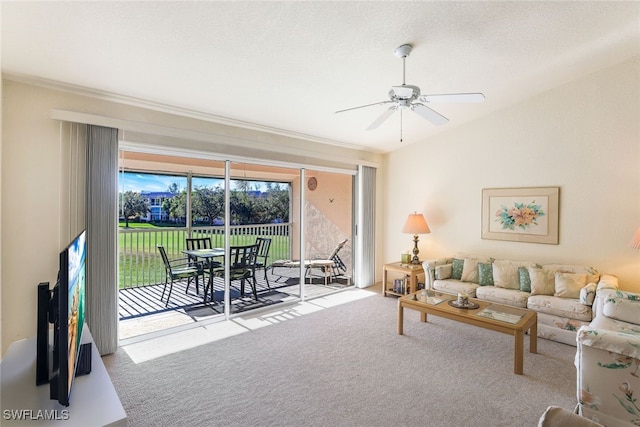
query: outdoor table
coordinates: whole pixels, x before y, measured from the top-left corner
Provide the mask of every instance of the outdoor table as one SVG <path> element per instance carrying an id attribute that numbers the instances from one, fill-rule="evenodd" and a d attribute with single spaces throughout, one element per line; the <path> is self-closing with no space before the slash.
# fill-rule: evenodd
<path id="1" fill-rule="evenodd" d="M 214 302 L 213 275 L 213 265 L 212 259 L 218 257 L 224 257 L 225 253 L 224 248 L 212 248 L 208 249 L 204 249 L 182 250 L 183 253 L 196 259 L 201 259 L 208 260 L 209 268 L 209 284 L 205 287 L 204 296 L 204 301 L 206 304 L 208 289 L 211 288 L 211 295 L 212 293 L 211 301 Z"/>

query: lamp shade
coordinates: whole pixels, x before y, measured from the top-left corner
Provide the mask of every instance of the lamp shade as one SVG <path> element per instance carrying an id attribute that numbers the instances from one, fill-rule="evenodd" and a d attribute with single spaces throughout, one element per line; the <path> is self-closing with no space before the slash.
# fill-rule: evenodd
<path id="1" fill-rule="evenodd" d="M 640 250 L 640 228 L 638 228 L 638 229 L 635 233 L 630 243 L 630 246 L 635 249 Z"/>
<path id="2" fill-rule="evenodd" d="M 431 232 L 426 221 L 423 214 L 414 213 L 408 216 L 401 233 L 412 234 L 416 235 L 419 234 L 427 234 Z"/>

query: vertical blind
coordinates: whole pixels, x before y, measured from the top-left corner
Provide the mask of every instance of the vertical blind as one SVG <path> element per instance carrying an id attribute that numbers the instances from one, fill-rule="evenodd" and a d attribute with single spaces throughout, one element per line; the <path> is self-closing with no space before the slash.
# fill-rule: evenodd
<path id="1" fill-rule="evenodd" d="M 355 282 L 356 286 L 363 288 L 375 284 L 375 213 L 376 205 L 375 201 L 376 181 L 376 168 L 365 166 L 360 166 L 358 176 L 358 198 L 357 221 L 356 227 L 357 239 L 356 261 L 354 266 L 356 278 Z"/>
<path id="2" fill-rule="evenodd" d="M 116 352 L 118 343 L 117 324 L 118 297 L 117 292 L 117 187 L 118 165 L 118 146 L 117 129 L 89 125 L 87 130 L 86 217 L 87 241 L 87 322 L 97 347 L 101 355 Z"/>

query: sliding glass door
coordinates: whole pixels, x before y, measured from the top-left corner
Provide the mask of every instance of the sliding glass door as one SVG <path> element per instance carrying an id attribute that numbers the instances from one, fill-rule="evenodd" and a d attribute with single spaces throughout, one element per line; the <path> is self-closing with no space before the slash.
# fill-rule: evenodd
<path id="1" fill-rule="evenodd" d="M 353 176 L 349 174 L 307 169 L 305 173 L 303 215 L 305 226 L 304 244 L 306 257 L 305 279 L 305 298 L 310 298 L 351 285 L 352 272 L 353 224 Z"/>
<path id="2" fill-rule="evenodd" d="M 120 318 L 123 322 L 135 319 L 134 326 L 121 327 L 121 338 L 148 332 L 160 325 L 171 327 L 232 316 L 239 313 L 283 303 L 316 297 L 351 285 L 353 236 L 353 174 L 348 172 L 318 170 L 226 160 L 196 158 L 121 151 L 120 156 L 120 283 Z M 185 266 L 200 270 L 196 287 L 195 278 L 174 277 L 160 256 L 159 246 L 163 247 L 171 260 L 185 259 Z M 137 210 L 127 211 L 125 202 L 129 197 L 143 202 Z M 239 254 L 255 249 L 254 255 Z"/>

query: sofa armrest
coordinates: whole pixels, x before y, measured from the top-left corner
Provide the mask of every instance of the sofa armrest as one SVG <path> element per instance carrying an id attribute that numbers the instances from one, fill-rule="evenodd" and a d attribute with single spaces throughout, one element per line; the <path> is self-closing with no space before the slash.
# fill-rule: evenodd
<path id="1" fill-rule="evenodd" d="M 640 359 L 640 326 L 634 332 L 633 328 L 627 328 L 623 327 L 616 330 L 607 329 L 589 326 L 583 326 L 578 329 L 576 340 L 578 347 L 585 346 L 591 347 L 626 356 L 636 359 Z"/>
<path id="2" fill-rule="evenodd" d="M 439 258 L 437 259 L 423 260 L 422 263 L 423 269 L 425 273 L 425 285 L 426 289 L 433 289 L 433 283 L 435 279 L 435 270 L 436 266 L 448 264 L 452 262 L 452 258 Z"/>
<path id="3" fill-rule="evenodd" d="M 579 300 L 581 304 L 591 306 L 594 304 L 596 292 L 597 284 L 595 283 L 589 283 L 580 290 Z"/>
<path id="4" fill-rule="evenodd" d="M 595 317 L 601 313 L 602 313 L 604 302 L 608 296 L 618 290 L 618 279 L 616 276 L 603 274 L 600 279 L 597 285 L 596 292 L 596 296 L 592 307 L 593 311 L 593 317 Z"/>

